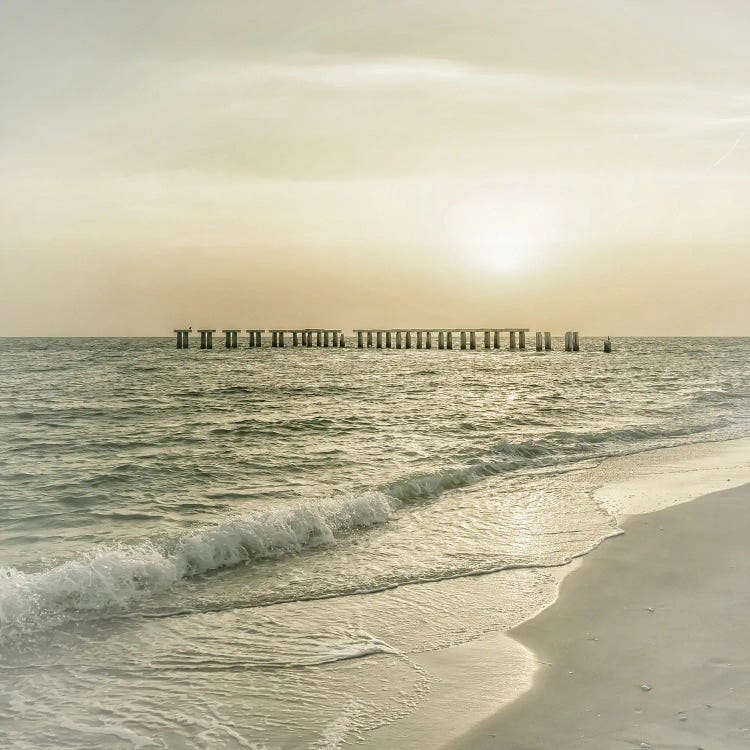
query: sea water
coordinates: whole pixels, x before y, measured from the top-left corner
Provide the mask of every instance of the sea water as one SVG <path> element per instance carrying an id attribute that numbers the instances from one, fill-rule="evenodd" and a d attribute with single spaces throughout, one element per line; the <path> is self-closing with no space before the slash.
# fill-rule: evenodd
<path id="1" fill-rule="evenodd" d="M 315 348 L 176 350 L 172 339 L 126 339 L 7 339 L 0 341 L 0 738 L 3 748 L 331 748 L 388 737 L 439 693 L 443 679 L 429 668 L 429 654 L 514 627 L 554 599 L 560 568 L 618 531 L 616 517 L 583 477 L 604 459 L 662 447 L 750 436 L 750 339 L 621 339 L 607 356 L 599 340 L 584 340 L 581 353 L 549 352 L 319 349 Z M 531 667 L 524 653 L 496 648 L 483 659 L 500 696 L 527 686 Z"/>

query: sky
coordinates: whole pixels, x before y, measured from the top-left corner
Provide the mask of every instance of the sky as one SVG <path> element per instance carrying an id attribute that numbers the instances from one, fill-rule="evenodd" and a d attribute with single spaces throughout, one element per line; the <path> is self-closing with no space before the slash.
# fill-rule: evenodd
<path id="1" fill-rule="evenodd" d="M 65 0 L 4 0 L 0 7 L 0 319 L 3 335 L 170 335 L 174 327 L 525 327 L 586 335 L 749 335 L 750 315 L 750 4 L 745 0 L 273 0 Z"/>

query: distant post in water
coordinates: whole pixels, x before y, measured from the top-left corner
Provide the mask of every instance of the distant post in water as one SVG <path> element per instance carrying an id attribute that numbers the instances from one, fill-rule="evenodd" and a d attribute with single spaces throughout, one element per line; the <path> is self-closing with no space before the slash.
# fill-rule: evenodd
<path id="1" fill-rule="evenodd" d="M 417 331 L 417 337 L 416 348 L 418 349 L 422 349 L 423 347 L 423 333 L 420 329 L 420 331 Z"/>
<path id="2" fill-rule="evenodd" d="M 565 334 L 565 340 L 564 347 L 566 352 L 572 352 L 572 332 L 568 331 Z"/>
<path id="3" fill-rule="evenodd" d="M 185 349 L 189 348 L 189 339 L 188 335 L 190 329 L 174 329 L 174 333 L 176 334 L 176 348 L 181 349 L 185 348 Z"/>
<path id="4" fill-rule="evenodd" d="M 292 334 L 292 346 L 294 347 L 298 347 L 299 345 L 299 332 L 297 331 L 293 331 Z"/>
<path id="5" fill-rule="evenodd" d="M 386 348 L 390 349 L 391 347 L 392 349 L 392 333 L 389 329 L 387 332 L 386 330 Z"/>
<path id="6" fill-rule="evenodd" d="M 442 351 L 445 347 L 445 335 L 443 331 L 439 331 L 438 334 L 438 349 Z"/>
<path id="7" fill-rule="evenodd" d="M 367 335 L 367 348 L 372 348 L 373 346 L 373 332 L 368 330 Z"/>
<path id="8" fill-rule="evenodd" d="M 362 331 L 357 331 L 357 348 L 360 349 L 364 348 L 364 344 L 363 333 Z"/>
<path id="9" fill-rule="evenodd" d="M 342 332 L 339 337 L 339 348 L 345 348 L 345 340 L 344 335 Z"/>
<path id="10" fill-rule="evenodd" d="M 572 349 L 575 353 L 579 351 L 579 335 L 578 331 L 574 331 L 573 333 L 572 331 Z"/>
<path id="11" fill-rule="evenodd" d="M 337 331 L 333 331 L 333 346 L 334 348 L 338 348 L 338 344 L 339 332 Z"/>
<path id="12" fill-rule="evenodd" d="M 225 334 L 225 348 L 237 348 L 237 335 L 240 329 L 221 329 Z"/>
<path id="13" fill-rule="evenodd" d="M 462 350 L 465 350 L 467 345 L 466 338 L 466 332 L 461 330 L 460 335 L 460 346 Z"/>
<path id="14" fill-rule="evenodd" d="M 526 349 L 526 340 L 525 331 L 519 331 L 519 349 L 524 350 Z"/>
<path id="15" fill-rule="evenodd" d="M 432 347 L 432 331 L 427 331 L 426 334 L 426 342 L 425 344 L 427 349 L 431 349 Z"/>
<path id="16" fill-rule="evenodd" d="M 612 345 L 610 337 L 608 336 L 606 340 L 604 342 L 604 352 L 607 353 L 611 353 L 612 349 Z"/>
<path id="17" fill-rule="evenodd" d="M 496 349 L 500 349 L 501 347 L 501 333 L 498 329 L 494 333 L 494 348 Z"/>
<path id="18" fill-rule="evenodd" d="M 212 349 L 213 346 L 212 341 L 212 335 L 215 329 L 199 329 L 199 333 L 201 334 L 201 338 L 200 349 Z"/>
<path id="19" fill-rule="evenodd" d="M 490 349 L 491 347 L 491 333 L 489 330 L 485 330 L 484 333 L 484 348 L 486 349 Z"/>
<path id="20" fill-rule="evenodd" d="M 472 350 L 477 350 L 476 331 L 471 331 L 470 334 L 470 349 Z"/>
<path id="21" fill-rule="evenodd" d="M 411 349 L 412 347 L 412 340 L 411 331 L 406 331 L 405 338 L 405 348 L 407 349 Z"/>
<path id="22" fill-rule="evenodd" d="M 516 349 L 516 332 L 514 331 L 510 331 L 509 334 L 509 347 L 512 351 Z"/>
<path id="23" fill-rule="evenodd" d="M 535 335 L 535 347 L 537 352 L 543 351 L 543 335 L 541 331 L 537 331 Z"/>
<path id="24" fill-rule="evenodd" d="M 396 349 L 401 349 L 402 347 L 402 330 L 401 332 L 400 330 L 396 332 Z"/>
<path id="25" fill-rule="evenodd" d="M 383 346 L 383 332 L 381 331 L 377 331 L 377 348 L 382 350 Z"/>
<path id="26" fill-rule="evenodd" d="M 278 332 L 278 344 L 280 348 L 284 348 L 285 344 L 284 336 L 285 332 L 283 330 Z"/>
<path id="27" fill-rule="evenodd" d="M 323 343 L 323 335 L 322 331 L 318 330 L 316 333 L 316 343 L 317 347 L 321 347 Z"/>
<path id="28" fill-rule="evenodd" d="M 551 332 L 547 331 L 548 332 L 544 332 L 545 350 L 550 351 L 552 350 L 552 341 Z"/>
<path id="29" fill-rule="evenodd" d="M 452 350 L 453 348 L 453 333 L 452 331 L 448 331 L 446 337 L 446 345 L 447 349 Z"/>

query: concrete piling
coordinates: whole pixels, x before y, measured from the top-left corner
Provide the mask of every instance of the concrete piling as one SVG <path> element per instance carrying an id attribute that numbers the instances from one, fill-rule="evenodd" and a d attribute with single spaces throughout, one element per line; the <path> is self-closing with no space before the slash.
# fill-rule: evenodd
<path id="1" fill-rule="evenodd" d="M 454 349 L 453 348 L 453 331 L 447 331 L 446 338 L 446 348 L 450 350 Z"/>
<path id="2" fill-rule="evenodd" d="M 501 331 L 497 330 L 494 333 L 494 348 L 496 349 L 500 349 L 501 347 Z"/>
<path id="3" fill-rule="evenodd" d="M 213 349 L 212 336 L 213 332 L 215 332 L 215 329 L 198 329 L 201 337 L 200 349 Z"/>
<path id="4" fill-rule="evenodd" d="M 363 332 L 361 331 L 357 331 L 357 348 L 360 349 L 364 348 L 364 341 Z"/>
<path id="5" fill-rule="evenodd" d="M 373 346 L 373 332 L 368 330 L 367 335 L 367 348 L 372 348 Z"/>
<path id="6" fill-rule="evenodd" d="M 512 351 L 516 349 L 516 333 L 513 329 L 509 333 L 509 347 Z"/>
<path id="7" fill-rule="evenodd" d="M 400 330 L 396 332 L 396 349 L 401 349 L 402 347 L 402 330 L 401 332 Z"/>
<path id="8" fill-rule="evenodd" d="M 333 331 L 333 346 L 334 348 L 338 348 L 339 331 Z"/>
<path id="9" fill-rule="evenodd" d="M 225 348 L 237 348 L 237 335 L 240 331 L 240 329 L 222 329 L 222 331 L 225 335 Z"/>
<path id="10" fill-rule="evenodd" d="M 466 333 L 465 331 L 461 331 L 460 334 L 460 347 L 462 350 L 466 350 L 467 346 Z"/>
<path id="11" fill-rule="evenodd" d="M 388 349 L 392 348 L 392 331 L 388 330 L 386 332 L 386 348 L 389 348 Z"/>
<path id="12" fill-rule="evenodd" d="M 566 352 L 572 352 L 572 332 L 566 331 L 564 338 L 564 347 Z"/>
<path id="13" fill-rule="evenodd" d="M 445 334 L 443 331 L 439 331 L 438 334 L 438 349 L 442 351 L 445 347 Z"/>
<path id="14" fill-rule="evenodd" d="M 423 333 L 420 329 L 420 331 L 417 331 L 417 340 L 416 345 L 417 349 L 422 349 L 423 347 Z"/>
<path id="15" fill-rule="evenodd" d="M 574 352 L 578 352 L 580 347 L 579 342 L 579 334 L 577 330 L 572 333 L 572 349 Z"/>
<path id="16" fill-rule="evenodd" d="M 490 349 L 491 347 L 491 331 L 485 329 L 484 334 L 484 348 L 486 349 Z"/>
<path id="17" fill-rule="evenodd" d="M 543 351 L 543 335 L 541 331 L 537 331 L 535 334 L 535 343 L 536 351 L 539 352 Z"/>
<path id="18" fill-rule="evenodd" d="M 407 349 L 411 349 L 412 347 L 412 338 L 411 331 L 406 331 L 405 336 L 405 348 Z"/>
<path id="19" fill-rule="evenodd" d="M 427 331 L 426 334 L 426 340 L 425 344 L 427 349 L 432 349 L 432 331 Z"/>
<path id="20" fill-rule="evenodd" d="M 377 331 L 376 334 L 376 342 L 378 350 L 383 348 L 383 332 L 381 331 Z"/>
<path id="21" fill-rule="evenodd" d="M 547 331 L 544 334 L 545 350 L 547 351 L 551 351 L 552 349 L 552 339 L 551 332 Z"/>
<path id="22" fill-rule="evenodd" d="M 519 349 L 524 350 L 526 349 L 526 342 L 525 331 L 520 331 L 518 332 L 519 336 Z"/>
<path id="23" fill-rule="evenodd" d="M 189 331 L 192 329 L 174 329 L 174 333 L 176 334 L 176 348 L 181 349 L 185 348 L 189 348 Z"/>
<path id="24" fill-rule="evenodd" d="M 339 348 L 345 348 L 345 340 L 344 335 L 342 332 L 339 336 Z"/>
<path id="25" fill-rule="evenodd" d="M 470 349 L 472 350 L 476 350 L 477 346 L 476 331 L 470 331 Z"/>
<path id="26" fill-rule="evenodd" d="M 612 349 L 612 343 L 610 337 L 608 336 L 606 340 L 604 342 L 603 351 L 606 353 L 611 353 Z"/>

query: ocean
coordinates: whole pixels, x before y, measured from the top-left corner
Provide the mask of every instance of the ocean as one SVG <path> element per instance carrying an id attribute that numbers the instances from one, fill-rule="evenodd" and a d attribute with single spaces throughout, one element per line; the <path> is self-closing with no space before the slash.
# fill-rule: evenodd
<path id="1" fill-rule="evenodd" d="M 606 458 L 668 447 L 750 436 L 750 339 L 617 338 L 612 355 L 603 354 L 601 339 L 583 339 L 581 353 L 565 353 L 558 338 L 553 352 L 237 348 L 177 350 L 171 338 L 3 339 L 0 343 L 0 742 L 3 748 L 336 748 L 347 745 L 375 746 L 379 731 L 399 729 L 445 682 L 424 665 L 423 656 L 512 628 L 555 599 L 561 569 L 618 531 L 616 518 L 598 499 L 587 474 Z M 510 694 L 528 685 L 533 655 L 498 649 L 475 664 Z"/>

